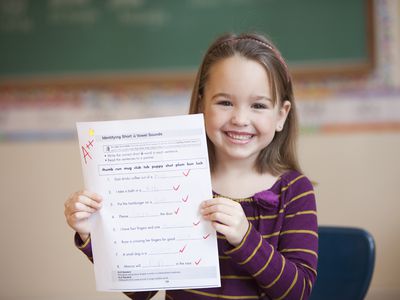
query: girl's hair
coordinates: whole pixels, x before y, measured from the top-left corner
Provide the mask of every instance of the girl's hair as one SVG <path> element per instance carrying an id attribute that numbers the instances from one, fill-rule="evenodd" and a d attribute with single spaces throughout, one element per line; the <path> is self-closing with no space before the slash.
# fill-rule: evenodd
<path id="1" fill-rule="evenodd" d="M 280 53 L 274 45 L 262 35 L 249 33 L 246 33 L 238 35 L 232 34 L 227 34 L 220 37 L 215 40 L 208 49 L 199 68 L 192 93 L 189 114 L 201 113 L 204 106 L 204 90 L 208 80 L 211 67 L 218 62 L 224 59 L 237 55 L 257 62 L 264 67 L 267 73 L 274 103 L 274 105 L 282 105 L 284 101 L 288 101 L 292 104 L 282 131 L 276 133 L 271 143 L 259 153 L 255 166 L 259 173 L 263 173 L 268 170 L 272 175 L 277 176 L 290 169 L 294 170 L 301 171 L 298 161 L 296 144 L 298 131 L 298 124 L 293 92 L 292 81 L 286 64 Z M 215 162 L 215 151 L 214 146 L 207 137 L 211 169 L 213 169 Z"/>

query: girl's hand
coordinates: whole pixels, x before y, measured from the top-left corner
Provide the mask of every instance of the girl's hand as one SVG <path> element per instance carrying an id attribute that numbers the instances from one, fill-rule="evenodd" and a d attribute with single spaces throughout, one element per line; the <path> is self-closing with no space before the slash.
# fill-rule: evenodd
<path id="1" fill-rule="evenodd" d="M 101 207 L 102 198 L 97 194 L 92 192 L 86 191 L 80 191 L 73 194 L 66 200 L 64 204 L 65 208 L 64 212 L 68 225 L 79 234 L 82 240 L 85 241 L 89 236 L 90 231 L 89 218 L 92 214 L 99 210 Z"/>
<path id="2" fill-rule="evenodd" d="M 225 236 L 229 243 L 234 246 L 238 246 L 243 239 L 249 227 L 249 223 L 243 210 L 243 209 L 239 203 L 229 199 L 220 197 L 205 201 L 202 203 L 200 212 L 206 220 L 210 220 L 216 231 Z"/>

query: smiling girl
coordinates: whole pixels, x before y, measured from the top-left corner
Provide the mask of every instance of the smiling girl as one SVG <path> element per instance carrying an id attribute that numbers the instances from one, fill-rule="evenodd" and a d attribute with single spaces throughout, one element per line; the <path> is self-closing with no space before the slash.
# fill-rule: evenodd
<path id="1" fill-rule="evenodd" d="M 211 168 L 214 198 L 203 201 L 200 210 L 205 220 L 210 221 L 218 233 L 218 245 L 220 257 L 221 288 L 166 291 L 166 299 L 184 300 L 194 299 L 308 299 L 316 276 L 318 243 L 316 203 L 312 184 L 301 172 L 296 154 L 297 119 L 291 79 L 286 65 L 281 55 L 274 45 L 263 36 L 254 34 L 225 35 L 217 39 L 208 49 L 198 72 L 190 104 L 190 113 L 204 113 Z M 90 257 L 91 249 L 87 219 L 100 208 L 101 196 L 86 191 L 73 194 L 66 202 L 65 214 L 69 225 L 77 232 L 75 239 L 77 246 Z M 126 293 L 133 299 L 150 299 L 156 292 Z"/>

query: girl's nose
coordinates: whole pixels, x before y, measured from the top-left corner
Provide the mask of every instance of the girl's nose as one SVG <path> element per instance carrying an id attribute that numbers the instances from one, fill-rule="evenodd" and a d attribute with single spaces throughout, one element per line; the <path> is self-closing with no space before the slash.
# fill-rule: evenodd
<path id="1" fill-rule="evenodd" d="M 232 118 L 231 120 L 234 125 L 239 126 L 246 126 L 249 124 L 249 120 L 247 112 L 246 113 L 245 109 L 235 109 L 233 112 Z"/>

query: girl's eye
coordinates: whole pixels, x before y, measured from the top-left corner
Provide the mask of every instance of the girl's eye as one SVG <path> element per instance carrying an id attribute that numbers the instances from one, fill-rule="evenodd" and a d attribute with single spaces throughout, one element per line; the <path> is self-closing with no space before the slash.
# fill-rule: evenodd
<path id="1" fill-rule="evenodd" d="M 219 105 L 226 106 L 230 106 L 232 105 L 230 101 L 228 100 L 221 100 L 216 103 Z"/>
<path id="2" fill-rule="evenodd" d="M 255 109 L 266 109 L 269 107 L 265 104 L 261 103 L 255 103 L 251 106 Z"/>

